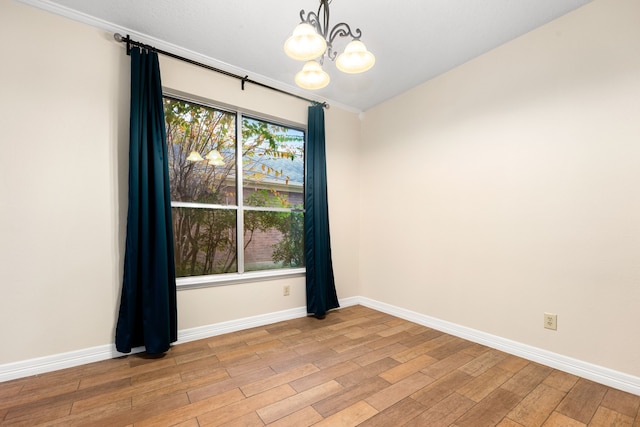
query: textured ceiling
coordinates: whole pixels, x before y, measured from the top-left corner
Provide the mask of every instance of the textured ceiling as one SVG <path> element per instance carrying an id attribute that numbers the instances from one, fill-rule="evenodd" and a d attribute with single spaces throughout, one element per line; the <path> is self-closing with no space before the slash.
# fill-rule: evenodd
<path id="1" fill-rule="evenodd" d="M 362 40 L 376 56 L 376 64 L 373 69 L 358 75 L 347 75 L 338 71 L 333 63 L 326 61 L 324 69 L 331 75 L 331 85 L 318 91 L 305 92 L 292 82 L 295 74 L 303 64 L 286 57 L 281 46 L 298 23 L 300 10 L 317 11 L 319 2 L 315 0 L 246 0 L 242 1 L 196 0 L 183 1 L 165 0 L 19 0 L 25 3 L 69 17 L 112 32 L 128 33 L 134 39 L 250 78 L 285 90 L 359 111 L 364 111 L 591 1 L 589 0 L 397 0 L 336 0 L 331 3 L 331 26 L 343 21 L 363 31 Z M 340 41 L 335 43 L 340 51 L 347 41 Z"/>

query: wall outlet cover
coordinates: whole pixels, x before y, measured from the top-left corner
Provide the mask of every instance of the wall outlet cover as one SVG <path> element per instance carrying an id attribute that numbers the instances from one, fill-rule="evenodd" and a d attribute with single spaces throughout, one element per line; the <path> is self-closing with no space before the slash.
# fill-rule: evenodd
<path id="1" fill-rule="evenodd" d="M 544 313 L 544 327 L 547 329 L 553 330 L 557 330 L 557 314 L 549 313 Z"/>

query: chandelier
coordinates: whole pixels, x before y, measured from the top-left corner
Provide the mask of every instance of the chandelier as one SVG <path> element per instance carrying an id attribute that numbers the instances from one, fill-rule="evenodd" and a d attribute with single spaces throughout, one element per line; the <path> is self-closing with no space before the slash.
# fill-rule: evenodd
<path id="1" fill-rule="evenodd" d="M 301 9 L 300 14 L 301 23 L 294 29 L 292 36 L 288 38 L 284 45 L 284 49 L 287 55 L 295 60 L 306 61 L 302 70 L 295 75 L 295 81 L 298 86 L 309 90 L 320 89 L 328 85 L 330 81 L 330 77 L 322 68 L 325 56 L 335 62 L 338 69 L 343 72 L 353 74 L 365 72 L 375 64 L 375 57 L 360 40 L 361 32 L 359 28 L 352 31 L 349 25 L 343 22 L 337 24 L 329 30 L 329 5 L 332 0 L 321 0 L 317 13 L 311 12 L 307 13 L 305 19 L 305 11 Z M 337 36 L 353 38 L 339 56 L 333 44 Z"/>

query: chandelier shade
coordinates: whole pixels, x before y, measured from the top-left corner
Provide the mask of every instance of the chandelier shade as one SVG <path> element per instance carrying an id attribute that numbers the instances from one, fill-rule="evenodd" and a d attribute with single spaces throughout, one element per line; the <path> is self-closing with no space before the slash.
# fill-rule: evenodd
<path id="1" fill-rule="evenodd" d="M 312 25 L 305 23 L 301 23 L 295 28 L 291 37 L 285 42 L 284 49 L 287 55 L 293 59 L 303 61 L 311 60 L 319 57 L 323 55 L 327 47 L 326 40 L 318 34 Z"/>
<path id="2" fill-rule="evenodd" d="M 301 22 L 286 41 L 284 45 L 285 54 L 296 60 L 307 61 L 302 70 L 295 75 L 295 83 L 302 88 L 311 90 L 320 89 L 328 85 L 330 80 L 329 76 L 322 68 L 325 58 L 336 62 L 336 66 L 340 71 L 351 74 L 362 73 L 372 68 L 375 63 L 375 57 L 360 40 L 361 30 L 357 27 L 354 32 L 348 24 L 341 22 L 329 28 L 329 4 L 332 0 L 321 0 L 317 13 L 300 11 Z M 334 46 L 337 37 L 351 37 L 352 39 L 347 45 L 344 52 L 339 55 Z"/>
<path id="3" fill-rule="evenodd" d="M 353 40 L 345 48 L 344 52 L 337 57 L 336 62 L 336 67 L 343 72 L 353 74 L 364 72 L 372 68 L 375 62 L 375 58 L 373 54 L 367 50 L 365 44 L 358 40 Z"/>
<path id="4" fill-rule="evenodd" d="M 297 85 L 305 89 L 314 90 L 320 89 L 327 86 L 330 81 L 330 76 L 325 72 L 317 61 L 307 61 L 302 70 L 295 75 L 295 81 Z"/>

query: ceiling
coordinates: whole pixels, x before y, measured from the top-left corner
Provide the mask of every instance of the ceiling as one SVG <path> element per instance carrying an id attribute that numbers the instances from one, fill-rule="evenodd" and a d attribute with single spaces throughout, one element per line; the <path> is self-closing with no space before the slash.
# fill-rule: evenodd
<path id="1" fill-rule="evenodd" d="M 283 50 L 283 44 L 299 21 L 300 10 L 317 12 L 319 0 L 245 0 L 241 1 L 199 0 L 182 1 L 166 0 L 19 0 L 25 3 L 113 32 L 128 34 L 134 39 L 183 56 L 310 98 L 327 102 L 357 111 L 364 111 L 587 3 L 592 0 L 400 0 L 334 0 L 330 6 L 330 27 L 342 21 L 362 30 L 362 40 L 376 56 L 376 65 L 364 74 L 350 75 L 339 72 L 331 61 L 325 61 L 324 69 L 332 76 L 330 85 L 318 91 L 310 92 L 297 88 L 293 82 L 294 74 L 301 69 L 302 63 L 288 58 Z M 334 43 L 340 51 L 348 41 L 340 40 Z"/>

